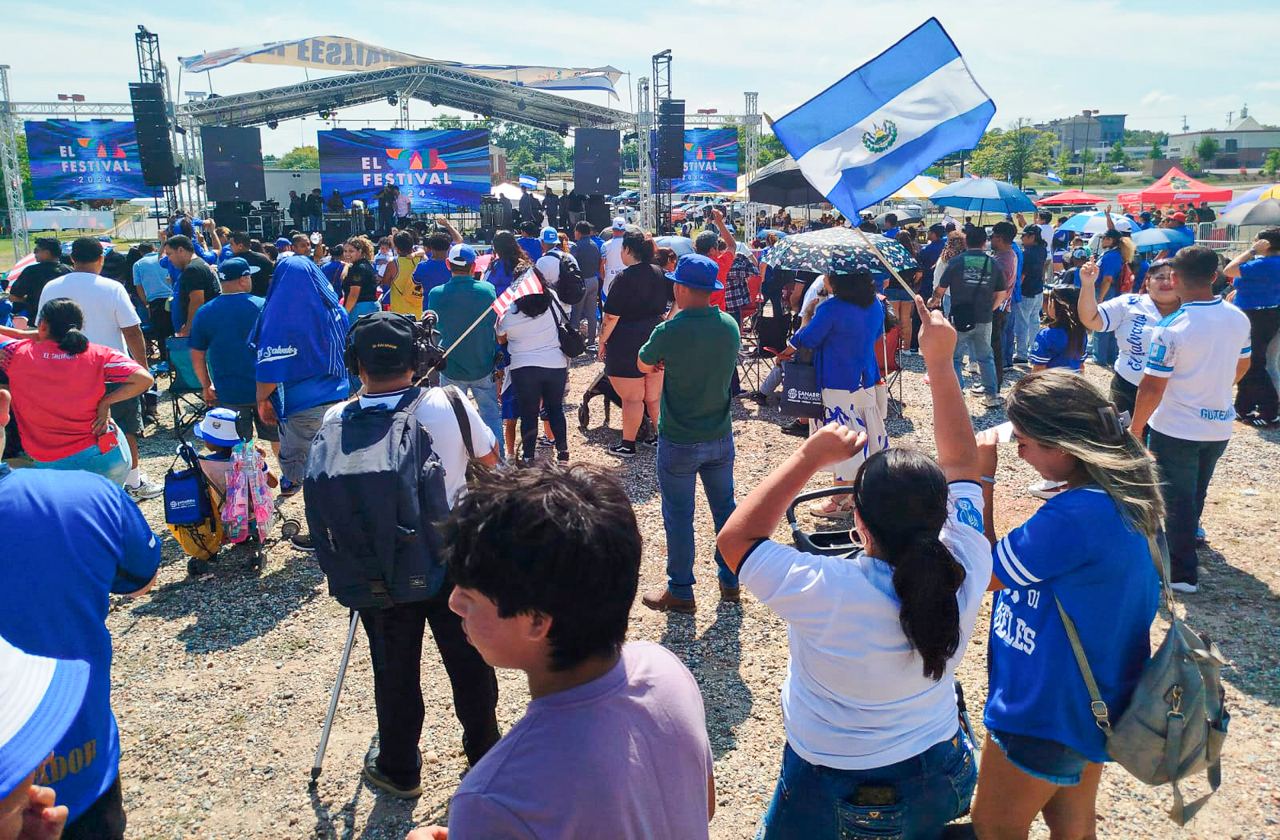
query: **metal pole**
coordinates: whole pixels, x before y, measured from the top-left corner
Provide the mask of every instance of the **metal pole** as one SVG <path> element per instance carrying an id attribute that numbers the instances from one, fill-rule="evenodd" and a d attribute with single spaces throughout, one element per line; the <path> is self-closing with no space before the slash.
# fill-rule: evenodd
<path id="1" fill-rule="evenodd" d="M 8 76 L 9 65 L 0 65 L 0 172 L 3 178 L 8 210 L 15 262 L 24 258 L 30 253 L 30 236 L 24 202 L 21 168 L 17 153 L 17 138 L 14 111 L 11 99 Z"/>
<path id="2" fill-rule="evenodd" d="M 348 634 L 334 687 L 331 696 L 327 714 L 322 730 L 321 737 L 315 756 L 312 769 L 310 786 L 314 787 L 321 773 L 322 765 L 331 729 L 353 647 L 359 615 L 358 611 L 353 611 Z"/>

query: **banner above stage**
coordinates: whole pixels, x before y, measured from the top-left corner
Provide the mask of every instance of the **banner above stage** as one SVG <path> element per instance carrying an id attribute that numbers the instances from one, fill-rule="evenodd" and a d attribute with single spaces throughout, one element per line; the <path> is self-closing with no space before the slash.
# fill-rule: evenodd
<path id="1" fill-rule="evenodd" d="M 304 67 L 309 69 L 359 72 L 428 64 L 433 64 L 455 68 L 477 75 L 521 86 L 545 90 L 604 90 L 617 97 L 614 85 L 623 73 L 613 66 L 568 68 L 547 66 L 503 65 L 476 65 L 426 58 L 377 46 L 343 36 L 317 36 L 307 38 L 212 51 L 179 60 L 187 72 L 205 72 L 238 63 Z"/>
<path id="2" fill-rule="evenodd" d="M 328 198 L 336 190 L 346 206 L 355 198 L 372 207 L 385 186 L 393 186 L 410 199 L 414 212 L 441 213 L 452 212 L 462 207 L 477 208 L 490 190 L 489 132 L 485 130 L 394 130 L 388 131 L 335 129 L 317 132 L 322 193 Z"/>
<path id="3" fill-rule="evenodd" d="M 148 198 L 157 195 L 157 189 L 146 186 L 143 179 L 134 123 L 103 120 L 82 121 L 49 120 L 25 122 L 25 129 L 33 195 L 40 200 L 77 199 L 81 200 Z"/>

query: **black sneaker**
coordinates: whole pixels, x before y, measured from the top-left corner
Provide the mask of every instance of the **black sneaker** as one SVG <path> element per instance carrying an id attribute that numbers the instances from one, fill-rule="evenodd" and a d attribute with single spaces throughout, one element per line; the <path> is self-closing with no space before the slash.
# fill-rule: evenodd
<path id="1" fill-rule="evenodd" d="M 806 421 L 800 420 L 785 425 L 779 428 L 783 434 L 807 438 L 809 434 L 809 425 Z"/>
<path id="2" fill-rule="evenodd" d="M 555 442 L 549 438 L 545 436 L 539 436 L 538 441 L 538 445 L 544 447 L 554 447 Z"/>
<path id="3" fill-rule="evenodd" d="M 376 788 L 397 798 L 406 799 L 412 799 L 420 797 L 422 793 L 422 788 L 420 783 L 412 787 L 401 787 L 383 773 L 377 766 L 377 760 L 380 754 L 379 747 L 375 746 L 370 748 L 365 757 L 362 775 L 365 781 Z"/>
<path id="4" fill-rule="evenodd" d="M 619 457 L 627 458 L 634 457 L 636 453 L 635 444 L 618 443 L 608 449 L 609 453 Z"/>
<path id="5" fill-rule="evenodd" d="M 658 434 L 654 433 L 644 439 L 643 443 L 651 447 L 657 447 L 659 438 L 658 439 Z"/>
<path id="6" fill-rule="evenodd" d="M 296 549 L 305 552 L 315 552 L 315 548 L 313 538 L 309 533 L 305 534 L 299 533 L 290 538 L 290 544 Z"/>
<path id="7" fill-rule="evenodd" d="M 568 463 L 570 459 L 569 453 L 566 449 L 566 451 L 561 451 L 557 453 L 557 461 L 561 463 Z"/>

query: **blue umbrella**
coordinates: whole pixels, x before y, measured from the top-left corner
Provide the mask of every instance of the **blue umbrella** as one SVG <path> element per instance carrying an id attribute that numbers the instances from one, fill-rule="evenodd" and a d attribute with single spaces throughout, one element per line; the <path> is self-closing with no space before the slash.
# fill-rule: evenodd
<path id="1" fill-rule="evenodd" d="M 1168 228 L 1152 228 L 1132 233 L 1131 240 L 1139 252 L 1151 252 L 1165 250 L 1169 248 L 1180 248 L 1190 246 L 1194 242 L 1183 230 Z"/>
<path id="2" fill-rule="evenodd" d="M 1009 183 L 989 178 L 964 179 L 946 186 L 932 195 L 929 200 L 938 206 L 951 207 L 972 212 L 992 212 L 1002 214 L 1010 214 L 1018 212 L 1033 212 L 1037 209 L 1030 198 L 1015 186 Z"/>
<path id="3" fill-rule="evenodd" d="M 1267 190 L 1280 186 L 1280 185 L 1263 185 L 1253 189 L 1227 203 L 1219 212 L 1219 216 L 1224 215 L 1240 205 L 1249 202 L 1258 200 L 1262 193 Z"/>
<path id="4" fill-rule="evenodd" d="M 1105 233 L 1109 226 L 1107 219 L 1107 213 L 1103 211 L 1086 211 L 1074 215 L 1061 225 L 1059 230 L 1080 233 Z M 1126 216 L 1118 214 L 1111 214 L 1111 222 L 1117 230 L 1124 231 L 1136 230 L 1137 225 Z"/>
<path id="5" fill-rule="evenodd" d="M 663 247 L 671 249 L 677 257 L 694 253 L 694 246 L 692 241 L 689 237 L 675 236 L 661 236 L 654 239 L 656 247 Z"/>

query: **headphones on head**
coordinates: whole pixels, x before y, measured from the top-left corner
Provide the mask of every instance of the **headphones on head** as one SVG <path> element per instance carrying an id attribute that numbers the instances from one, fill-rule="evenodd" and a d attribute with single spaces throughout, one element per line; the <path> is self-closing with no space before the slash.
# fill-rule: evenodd
<path id="1" fill-rule="evenodd" d="M 414 355 L 411 361 L 415 380 L 422 378 L 433 369 L 444 370 L 444 361 L 443 353 L 433 340 L 435 323 L 434 314 L 425 313 L 421 322 L 417 320 L 411 315 L 403 313 L 394 313 L 412 324 L 414 340 Z M 344 365 L 352 377 L 359 377 L 359 360 L 354 344 L 354 334 L 361 321 L 377 313 L 367 313 L 356 320 L 349 328 L 342 357 Z"/>

